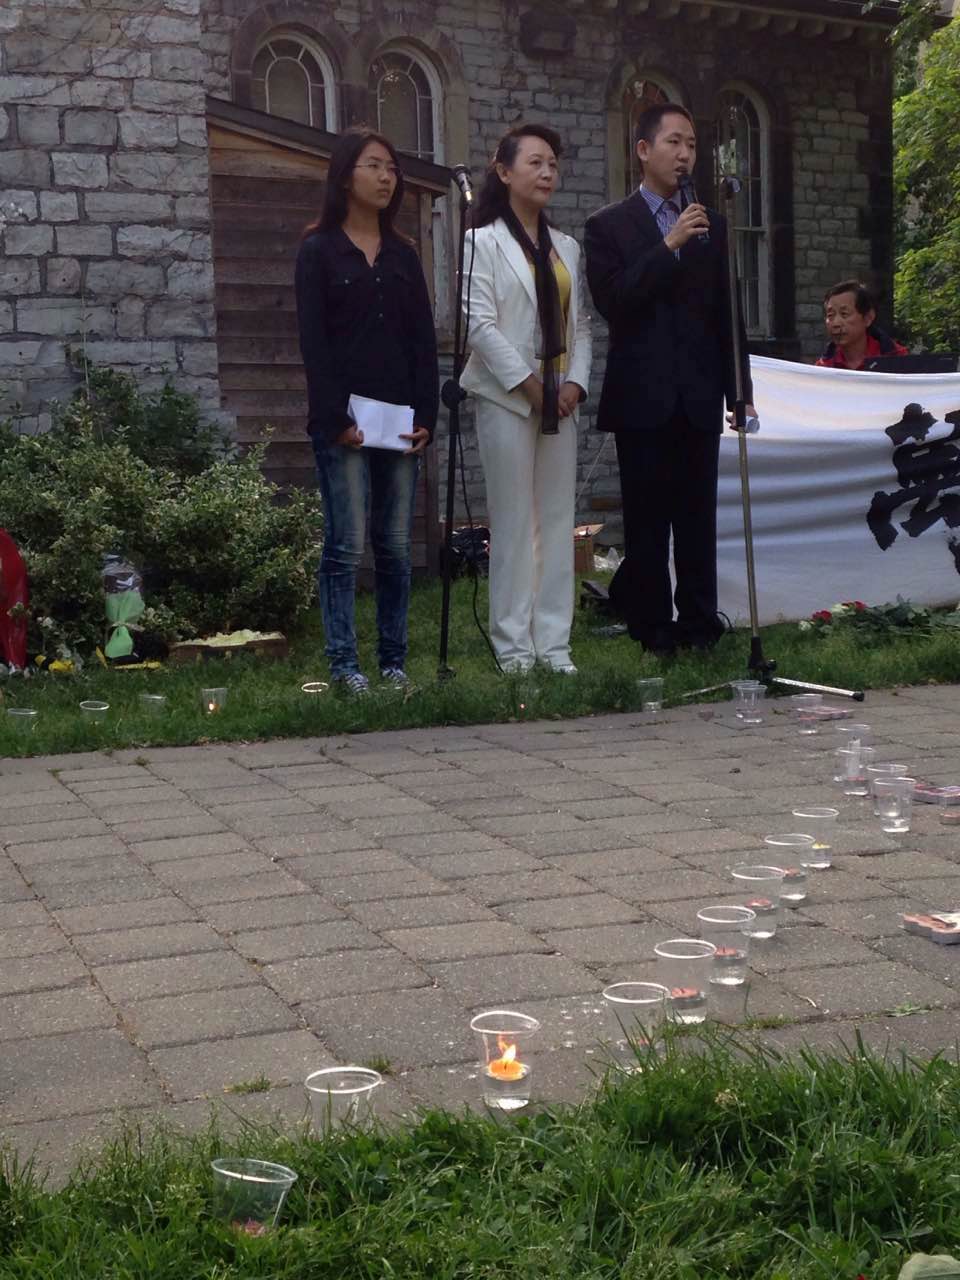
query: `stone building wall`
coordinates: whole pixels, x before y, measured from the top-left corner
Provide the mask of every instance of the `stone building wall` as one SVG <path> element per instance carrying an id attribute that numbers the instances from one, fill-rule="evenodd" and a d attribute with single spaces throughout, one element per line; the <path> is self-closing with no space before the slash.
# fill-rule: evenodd
<path id="1" fill-rule="evenodd" d="M 65 344 L 84 349 L 92 359 L 135 371 L 147 386 L 159 385 L 165 374 L 174 375 L 181 387 L 195 392 L 209 411 L 219 412 L 216 354 L 199 0 L 5 0 L 0 13 L 0 212 L 5 222 L 0 256 L 0 414 L 19 401 L 27 428 L 45 425 L 49 400 L 68 394 L 76 382 L 67 364 Z"/>
<path id="2" fill-rule="evenodd" d="M 167 370 L 215 411 L 218 407 L 204 93 L 242 100 L 258 35 L 283 26 L 312 32 L 326 45 L 337 71 L 342 124 L 374 118 L 366 71 L 379 49 L 400 40 L 419 49 L 443 82 L 443 162 L 470 162 L 478 179 L 502 131 L 521 118 L 545 119 L 564 136 L 563 181 L 552 206 L 558 226 L 579 238 L 588 213 L 623 193 L 622 92 L 631 77 L 664 78 L 675 84 L 698 120 L 702 146 L 709 148 L 717 94 L 724 85 L 747 85 L 766 103 L 774 178 L 776 352 L 810 359 L 821 346 L 821 297 L 826 286 L 846 274 L 865 274 L 889 293 L 891 212 L 890 65 L 882 30 L 869 24 L 837 26 L 816 18 L 665 0 L 571 0 L 549 7 L 522 7 L 514 0 L 98 0 L 7 0 L 0 12 L 0 183 L 8 217 L 0 268 L 0 395 L 20 399 L 36 420 L 41 402 L 71 386 L 62 343 L 84 341 L 88 353 L 157 381 Z M 597 319 L 593 386 L 581 421 L 579 519 L 608 519 L 615 537 L 618 490 L 614 445 L 591 430 L 605 352 L 604 324 Z M 467 483 L 476 515 L 484 513 L 483 486 L 467 411 Z M 437 439 L 443 475 L 445 423 Z"/>
<path id="3" fill-rule="evenodd" d="M 878 31 L 730 10 L 681 9 L 677 4 L 564 5 L 532 18 L 511 0 L 408 0 L 401 6 L 374 0 L 272 0 L 205 0 L 203 39 L 208 90 L 225 98 L 236 90 L 236 52 L 252 22 L 312 30 L 327 43 L 341 76 L 340 94 L 349 121 L 374 118 L 374 107 L 366 93 L 365 69 L 377 48 L 401 38 L 420 47 L 452 90 L 465 90 L 465 119 L 447 110 L 445 163 L 468 162 L 478 179 L 504 128 L 525 117 L 549 121 L 564 137 L 563 180 L 551 207 L 558 226 L 581 239 L 586 216 L 623 191 L 614 189 L 623 174 L 615 118 L 629 73 L 666 77 L 676 85 L 700 124 L 701 147 L 709 148 L 717 93 L 732 84 L 751 87 L 766 104 L 775 177 L 778 266 L 775 352 L 811 360 L 823 346 L 821 298 L 826 287 L 845 275 L 865 275 L 890 293 L 890 67 L 882 36 Z M 605 325 L 596 319 L 594 378 L 580 428 L 579 520 L 607 520 L 614 539 L 618 531 L 618 482 L 614 443 L 593 433 L 590 406 L 597 403 L 605 349 Z M 467 407 L 466 414 L 467 483 L 474 514 L 483 515 L 485 495 Z M 446 469 L 443 425 L 437 438 L 443 473 Z"/>

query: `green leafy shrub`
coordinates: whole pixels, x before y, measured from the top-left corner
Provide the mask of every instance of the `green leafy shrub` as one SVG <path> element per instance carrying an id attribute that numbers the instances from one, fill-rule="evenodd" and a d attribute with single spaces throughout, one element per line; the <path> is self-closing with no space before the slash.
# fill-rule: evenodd
<path id="1" fill-rule="evenodd" d="M 960 130 L 956 129 L 960 106 L 960 24 L 955 20 L 931 34 L 919 64 L 921 78 L 914 88 L 897 99 L 894 108 L 894 177 L 898 230 L 898 251 L 895 283 L 897 319 L 909 336 L 932 350 L 954 352 L 960 347 L 960 313 L 957 306 L 957 280 L 960 269 Z M 908 7 L 908 25 L 937 7 L 912 0 Z"/>
<path id="2" fill-rule="evenodd" d="M 75 369 L 83 377 L 83 384 L 58 415 L 58 424 L 63 431 L 91 432 L 99 441 L 125 443 L 134 455 L 152 466 L 170 469 L 182 475 L 198 474 L 231 451 L 231 439 L 218 425 L 203 420 L 195 397 L 177 390 L 168 382 L 156 393 L 141 393 L 134 377 L 108 367 L 95 365 L 79 352 L 68 348 L 68 355 Z"/>
<path id="3" fill-rule="evenodd" d="M 262 447 L 240 458 L 227 458 L 221 434 L 199 423 L 192 399 L 169 388 L 155 396 L 140 397 L 130 377 L 86 366 L 90 387 L 55 411 L 52 430 L 37 436 L 18 435 L 11 422 L 0 424 L 0 509 L 3 525 L 20 546 L 28 567 L 31 595 L 30 650 L 51 654 L 62 646 L 87 654 L 104 639 L 103 555 L 118 551 L 144 570 L 147 610 L 142 621 L 146 632 L 166 641 L 237 628 L 289 629 L 312 603 L 322 527 L 317 497 L 299 492 L 280 503 L 277 488 L 261 475 Z"/>

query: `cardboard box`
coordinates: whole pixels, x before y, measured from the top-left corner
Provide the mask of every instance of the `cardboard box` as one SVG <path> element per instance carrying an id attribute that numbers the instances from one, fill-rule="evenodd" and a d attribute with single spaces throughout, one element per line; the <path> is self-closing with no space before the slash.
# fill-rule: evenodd
<path id="1" fill-rule="evenodd" d="M 594 544 L 594 536 L 605 526 L 601 523 L 578 526 L 574 530 L 574 565 L 576 574 L 585 574 L 593 572 Z"/>

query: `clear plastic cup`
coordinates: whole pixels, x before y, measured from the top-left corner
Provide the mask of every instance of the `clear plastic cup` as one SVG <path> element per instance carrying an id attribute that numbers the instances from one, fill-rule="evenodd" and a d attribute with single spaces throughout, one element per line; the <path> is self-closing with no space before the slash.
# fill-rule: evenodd
<path id="1" fill-rule="evenodd" d="M 812 870 L 826 869 L 832 867 L 832 849 L 839 812 L 836 808 L 825 806 L 803 806 L 792 811 L 792 815 L 797 821 L 797 825 L 813 838 L 813 844 L 809 852 L 800 851 L 798 858 L 799 864 Z"/>
<path id="2" fill-rule="evenodd" d="M 834 724 L 834 737 L 827 740 L 833 742 L 837 750 L 852 750 L 859 753 L 860 749 L 871 745 L 872 739 L 872 731 L 869 725 L 862 723 L 855 723 L 847 721 Z M 841 783 L 844 779 L 842 762 L 834 776 L 834 781 Z"/>
<path id="3" fill-rule="evenodd" d="M 490 1010 L 476 1015 L 469 1024 L 480 1040 L 482 1051 L 480 1066 L 481 1090 L 484 1103 L 491 1108 L 509 1112 L 525 1107 L 530 1102 L 533 1068 L 529 1044 L 541 1029 L 537 1019 L 519 1012 L 506 1010 Z"/>
<path id="4" fill-rule="evenodd" d="M 213 1215 L 230 1224 L 236 1231 L 255 1236 L 263 1235 L 276 1224 L 285 1197 L 298 1176 L 293 1170 L 279 1164 L 253 1159 L 231 1159 L 223 1158 L 212 1161 L 213 1177 Z"/>
<path id="5" fill-rule="evenodd" d="M 620 982 L 606 987 L 602 994 L 608 1017 L 607 1021 L 613 1038 L 611 1046 L 614 1063 L 620 1070 L 630 1073 L 642 1070 L 642 1054 L 655 1046 L 669 1017 L 669 989 L 663 985 L 647 982 Z"/>
<path id="6" fill-rule="evenodd" d="M 765 686 L 757 680 L 733 681 L 731 685 L 735 695 L 735 716 L 740 725 L 751 725 L 763 723 L 763 701 L 766 691 Z"/>
<path id="7" fill-rule="evenodd" d="M 882 831 L 893 834 L 900 834 L 910 831 L 914 790 L 916 783 L 915 779 L 902 777 L 888 779 L 879 779 L 874 783 L 874 787 Z"/>
<path id="8" fill-rule="evenodd" d="M 818 710 L 822 705 L 822 695 L 813 693 L 804 694 L 791 696 L 790 700 L 801 735 L 814 735 L 819 732 L 820 722 Z"/>
<path id="9" fill-rule="evenodd" d="M 640 698 L 642 711 L 653 714 L 662 712 L 664 681 L 663 677 L 650 677 L 636 680 Z"/>
<path id="10" fill-rule="evenodd" d="M 228 695 L 228 688 L 219 687 L 215 688 L 206 688 L 200 690 L 201 707 L 206 715 L 215 715 L 222 711 L 225 706 Z"/>
<path id="11" fill-rule="evenodd" d="M 730 868 L 730 873 L 740 888 L 745 889 L 750 895 L 743 904 L 755 913 L 755 919 L 747 925 L 746 932 L 752 939 L 767 940 L 775 936 L 780 918 L 780 901 L 783 873 L 781 867 L 740 863 Z"/>
<path id="12" fill-rule="evenodd" d="M 853 744 L 849 747 L 836 750 L 837 769 L 834 780 L 839 783 L 845 795 L 862 797 L 869 794 L 869 785 L 866 770 L 873 762 L 874 748 Z"/>
<path id="13" fill-rule="evenodd" d="M 873 806 L 874 816 L 881 817 L 873 784 L 880 779 L 887 779 L 907 776 L 911 770 L 907 764 L 889 762 L 885 763 L 876 762 L 867 766 L 865 771 L 871 795 L 873 799 Z"/>
<path id="14" fill-rule="evenodd" d="M 18 732 L 29 733 L 34 729 L 39 719 L 39 713 L 36 709 L 24 707 L 9 707 L 6 711 L 7 723 Z"/>
<path id="15" fill-rule="evenodd" d="M 661 963 L 658 967 L 664 975 L 664 985 L 668 987 L 672 1019 L 681 1024 L 699 1024 L 705 1020 L 715 948 L 713 944 L 699 939 L 680 938 L 667 940 L 655 946 L 654 951 Z"/>
<path id="16" fill-rule="evenodd" d="M 314 1126 L 319 1132 L 327 1132 L 342 1126 L 354 1126 L 362 1124 L 371 1118 L 374 1092 L 383 1082 L 383 1076 L 371 1068 L 347 1066 L 321 1069 L 310 1074 L 303 1083 L 310 1103 Z"/>
<path id="17" fill-rule="evenodd" d="M 104 701 L 96 700 L 86 700 L 80 702 L 79 707 L 85 721 L 98 722 L 105 720 L 110 704 Z"/>
<path id="18" fill-rule="evenodd" d="M 813 836 L 800 833 L 787 833 L 764 837 L 764 843 L 768 847 L 771 856 L 776 856 L 783 872 L 780 897 L 782 905 L 793 907 L 800 905 L 807 898 L 807 873 L 804 863 L 809 859 L 815 842 Z"/>
<path id="19" fill-rule="evenodd" d="M 749 975 L 748 963 L 750 935 L 747 931 L 755 922 L 756 914 L 753 909 L 739 906 L 710 906 L 697 911 L 699 932 L 704 939 L 715 946 L 713 967 L 710 977 L 711 984 L 724 987 L 741 985 L 748 981 Z"/>

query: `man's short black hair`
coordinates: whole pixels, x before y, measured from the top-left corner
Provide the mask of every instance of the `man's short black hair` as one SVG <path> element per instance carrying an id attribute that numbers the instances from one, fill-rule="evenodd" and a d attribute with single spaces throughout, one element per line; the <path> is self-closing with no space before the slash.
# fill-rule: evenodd
<path id="1" fill-rule="evenodd" d="M 667 102 L 653 105 L 645 109 L 641 114 L 638 120 L 635 133 L 634 146 L 642 140 L 652 145 L 661 126 L 664 117 L 669 114 L 678 114 L 686 118 L 691 125 L 695 127 L 695 122 L 691 113 L 683 105 Z"/>
<path id="2" fill-rule="evenodd" d="M 860 281 L 853 279 L 840 282 L 831 287 L 824 296 L 824 307 L 831 298 L 844 293 L 850 293 L 854 294 L 856 310 L 862 315 L 866 315 L 870 310 L 877 312 L 877 302 L 872 292 Z"/>

